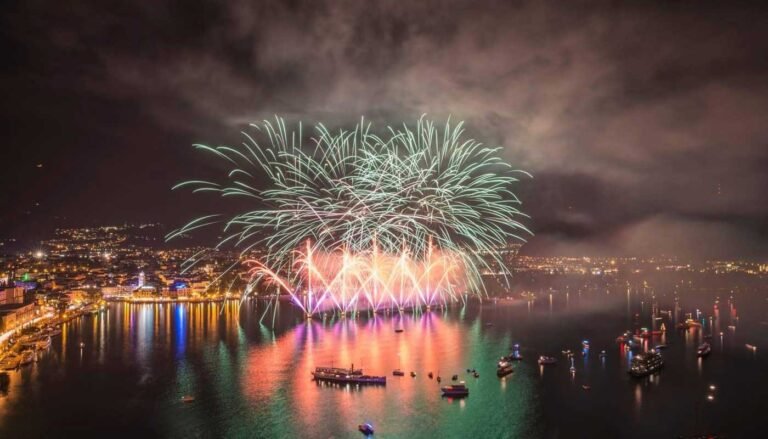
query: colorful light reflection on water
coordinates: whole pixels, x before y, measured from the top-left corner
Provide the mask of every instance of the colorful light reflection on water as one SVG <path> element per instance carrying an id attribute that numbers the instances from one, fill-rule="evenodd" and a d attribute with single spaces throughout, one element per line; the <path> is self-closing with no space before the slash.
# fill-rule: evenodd
<path id="1" fill-rule="evenodd" d="M 708 426 L 723 432 L 752 432 L 748 410 L 759 407 L 766 396 L 765 362 L 761 355 L 768 339 L 748 323 L 758 321 L 765 304 L 745 308 L 744 317 L 731 313 L 714 314 L 712 329 L 723 328 L 740 318 L 738 335 L 726 333 L 724 341 L 714 340 L 712 356 L 701 361 L 694 356 L 701 331 L 670 332 L 653 342 L 670 344 L 664 352 L 667 365 L 663 373 L 643 381 L 632 381 L 625 372 L 632 353 L 615 345 L 614 338 L 630 326 L 638 314 L 647 320 L 637 293 L 621 294 L 556 294 L 541 301 L 474 305 L 419 314 L 365 315 L 357 319 L 328 318 L 308 320 L 291 306 L 280 311 L 275 330 L 258 322 L 263 303 L 248 300 L 241 310 L 237 304 L 111 304 L 108 313 L 76 320 L 64 326 L 62 335 L 36 365 L 12 373 L 8 391 L 0 399 L 0 434 L 4 437 L 43 437 L 50 430 L 72 435 L 84 431 L 117 432 L 146 437 L 361 437 L 355 427 L 363 421 L 375 424 L 378 437 L 563 437 L 578 431 L 589 437 L 651 437 L 667 433 L 690 434 Z M 327 365 L 346 367 L 353 363 L 368 373 L 388 376 L 387 387 L 340 387 L 314 383 L 309 375 L 313 367 Z M 467 400 L 442 399 L 437 382 L 426 377 L 429 371 L 442 376 L 445 385 L 455 373 L 466 381 L 472 392 Z M 516 372 L 501 381 L 495 375 L 495 363 L 516 341 L 522 344 L 523 361 L 515 365 Z M 541 354 L 557 356 L 561 364 L 539 368 L 534 361 Z M 746 351 L 740 334 L 751 333 L 759 348 L 757 354 Z M 564 348 L 574 349 L 576 374 L 569 373 L 569 364 L 559 351 Z M 706 387 L 715 382 L 719 393 L 713 402 L 706 401 Z M 581 354 L 581 342 L 590 340 L 590 354 Z M 406 377 L 392 377 L 394 368 L 404 369 Z M 475 367 L 481 375 L 476 380 L 465 371 Z M 183 395 L 195 396 L 195 402 L 181 403 Z M 86 413 L 73 424 L 71 412 Z M 605 348 L 606 358 L 597 356 Z"/>

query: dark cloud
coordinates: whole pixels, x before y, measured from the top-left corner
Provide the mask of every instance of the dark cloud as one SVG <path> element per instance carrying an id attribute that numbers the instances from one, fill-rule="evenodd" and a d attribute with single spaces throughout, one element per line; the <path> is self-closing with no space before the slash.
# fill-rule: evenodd
<path id="1" fill-rule="evenodd" d="M 16 213 L 4 216 L 2 227 L 9 229 L 33 217 L 42 224 L 52 217 L 110 220 L 139 217 L 181 221 L 172 212 L 188 209 L 187 201 L 164 190 L 181 177 L 213 171 L 187 146 L 194 141 L 233 143 L 242 124 L 279 114 L 290 119 L 345 124 L 364 115 L 383 125 L 427 113 L 439 120 L 450 116 L 467 120 L 473 135 L 504 146 L 507 159 L 536 176 L 520 185 L 537 234 L 529 248 L 543 252 L 568 249 L 651 253 L 674 241 L 682 253 L 732 254 L 766 255 L 768 208 L 763 190 L 768 186 L 768 126 L 763 122 L 768 106 L 768 29 L 758 3 L 718 2 L 561 2 L 531 1 L 361 2 L 357 1 L 215 2 L 211 1 L 79 2 L 68 4 L 29 0 L 8 5 L 1 18 L 4 63 L 0 69 L 3 120 L 4 162 L 15 163 L 0 180 Z M 32 199 L 44 199 L 39 215 L 25 214 Z M 685 236 L 701 232 L 700 238 L 669 240 L 666 235 Z M 53 162 L 42 172 L 33 167 L 37 161 Z M 699 251 L 694 244 L 705 239 L 713 244 Z"/>

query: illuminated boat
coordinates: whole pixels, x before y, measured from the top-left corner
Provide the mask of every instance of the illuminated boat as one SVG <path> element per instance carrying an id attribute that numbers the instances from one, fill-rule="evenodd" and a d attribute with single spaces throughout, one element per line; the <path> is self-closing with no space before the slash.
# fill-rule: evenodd
<path id="1" fill-rule="evenodd" d="M 24 366 L 30 364 L 34 361 L 35 357 L 35 351 L 30 349 L 31 350 L 25 350 L 21 352 L 20 366 Z"/>
<path id="2" fill-rule="evenodd" d="M 466 386 L 462 380 L 462 382 L 448 386 L 441 387 L 442 394 L 443 396 L 454 397 L 463 397 L 468 396 L 469 390 Z"/>
<path id="3" fill-rule="evenodd" d="M 746 343 L 746 348 L 754 352 L 758 349 L 757 348 L 755 345 L 747 344 Z"/>
<path id="4" fill-rule="evenodd" d="M 392 374 L 394 375 L 392 376 L 403 376 L 406 374 L 400 369 L 395 369 Z"/>
<path id="5" fill-rule="evenodd" d="M 19 356 L 13 353 L 11 353 L 4 358 L 0 364 L 0 369 L 7 370 L 12 370 L 18 368 L 20 364 L 20 360 L 21 360 Z"/>
<path id="6" fill-rule="evenodd" d="M 711 352 L 711 346 L 710 344 L 705 342 L 705 343 L 700 344 L 697 350 L 697 356 L 700 357 L 704 357 L 708 356 Z"/>
<path id="7" fill-rule="evenodd" d="M 544 356 L 540 356 L 538 360 L 538 364 L 541 365 L 553 365 L 557 363 L 557 359 L 553 357 Z"/>
<path id="8" fill-rule="evenodd" d="M 358 425 L 358 430 L 362 433 L 369 436 L 374 434 L 374 429 L 371 423 L 365 423 L 363 424 Z"/>
<path id="9" fill-rule="evenodd" d="M 635 377 L 643 377 L 651 374 L 661 369 L 664 363 L 663 358 L 659 352 L 651 351 L 636 355 L 632 360 L 628 373 Z"/>
<path id="10" fill-rule="evenodd" d="M 327 367 L 316 367 L 315 372 L 320 373 L 332 374 L 355 375 L 363 375 L 362 369 L 354 369 L 354 364 L 348 369 L 343 368 Z"/>
<path id="11" fill-rule="evenodd" d="M 362 374 L 362 370 L 350 370 L 322 367 L 318 367 L 312 374 L 315 381 L 342 384 L 375 385 L 386 385 L 386 377 L 382 376 L 372 376 Z"/>
<path id="12" fill-rule="evenodd" d="M 514 372 L 514 371 L 510 362 L 504 361 L 500 361 L 497 366 L 497 376 L 501 378 Z"/>
<path id="13" fill-rule="evenodd" d="M 519 361 L 523 360 L 523 356 L 522 355 L 518 350 L 514 350 L 507 356 L 500 358 L 504 361 Z"/>

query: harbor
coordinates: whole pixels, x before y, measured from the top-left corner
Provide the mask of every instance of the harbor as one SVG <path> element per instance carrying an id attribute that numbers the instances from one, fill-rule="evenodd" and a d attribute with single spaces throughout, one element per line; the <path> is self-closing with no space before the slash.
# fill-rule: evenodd
<path id="1" fill-rule="evenodd" d="M 116 426 L 137 435 L 158 435 L 161 431 L 139 421 L 157 410 L 166 420 L 163 428 L 176 434 L 222 431 L 235 435 L 257 423 L 276 436 L 309 436 L 334 431 L 349 432 L 341 437 L 359 437 L 367 424 L 375 429 L 375 437 L 456 437 L 466 434 L 493 436 L 506 430 L 522 437 L 547 437 L 552 428 L 583 431 L 592 436 L 633 429 L 635 437 L 650 437 L 660 433 L 643 420 L 650 416 L 666 418 L 677 426 L 676 434 L 713 433 L 750 433 L 745 424 L 727 422 L 732 404 L 760 407 L 766 339 L 760 333 L 765 309 L 758 296 L 744 293 L 691 295 L 638 288 L 630 290 L 592 288 L 543 294 L 532 300 L 520 296 L 510 300 L 454 306 L 422 313 L 361 314 L 356 318 L 327 316 L 308 320 L 290 308 L 280 312 L 274 332 L 258 321 L 265 304 L 257 300 L 202 303 L 105 303 L 103 311 L 67 315 L 67 320 L 48 325 L 62 332 L 51 336 L 49 349 L 45 338 L 20 341 L 18 355 L 32 343 L 41 343 L 36 360 L 8 371 L 0 408 L 5 424 L 36 437 L 35 423 L 18 423 L 19 416 L 39 416 L 56 408 L 58 401 L 43 395 L 75 395 L 68 403 L 104 416 L 116 408 L 127 415 Z M 635 377 L 631 365 L 648 352 L 660 352 L 664 367 Z M 215 406 L 223 407 L 224 418 L 200 416 Z M 68 426 L 48 417 L 46 427 L 67 431 Z M 702 343 L 709 343 L 712 351 L 705 358 L 697 355 Z M 677 323 L 690 319 L 701 324 L 677 330 Z M 286 410 L 293 414 L 290 425 L 276 414 Z M 124 377 L 118 382 L 102 380 L 109 374 Z M 744 401 L 745 389 L 758 389 Z M 41 394 L 33 392 L 33 383 L 40 383 Z M 99 407 L 90 401 L 111 401 Z M 712 305 L 720 297 L 718 313 Z"/>

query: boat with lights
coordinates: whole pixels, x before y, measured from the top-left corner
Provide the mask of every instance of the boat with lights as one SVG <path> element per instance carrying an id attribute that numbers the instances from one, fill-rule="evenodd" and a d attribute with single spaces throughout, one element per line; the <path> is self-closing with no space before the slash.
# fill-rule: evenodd
<path id="1" fill-rule="evenodd" d="M 632 360 L 628 373 L 635 377 L 643 377 L 651 374 L 661 369 L 664 363 L 662 355 L 660 353 L 653 351 L 649 351 L 635 356 Z"/>

